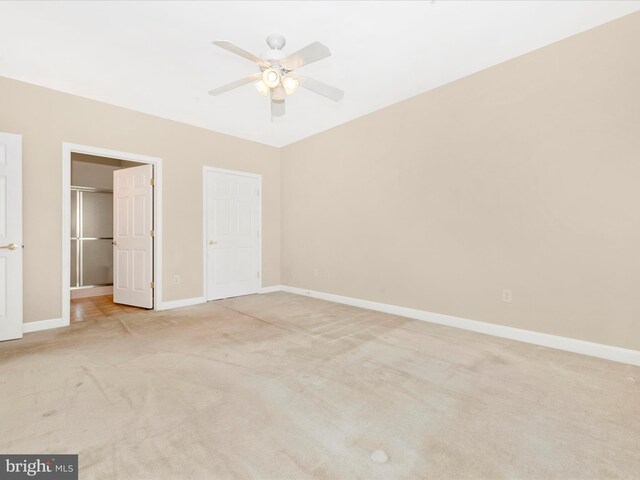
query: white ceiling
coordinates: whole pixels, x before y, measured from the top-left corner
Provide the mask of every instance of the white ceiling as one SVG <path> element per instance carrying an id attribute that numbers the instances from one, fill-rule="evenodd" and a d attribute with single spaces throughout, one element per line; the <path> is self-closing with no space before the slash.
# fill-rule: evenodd
<path id="1" fill-rule="evenodd" d="M 69 2 L 0 2 L 0 75 L 13 78 L 275 146 L 283 146 L 407 98 L 640 9 L 640 1 L 435 1 L 419 2 Z M 215 39 L 226 39 L 258 55 L 266 49 L 265 35 L 279 32 L 287 37 L 286 51 L 292 52 L 316 40 L 328 45 L 334 56 L 302 68 L 300 72 L 346 90 L 345 98 L 338 104 L 303 89 L 288 97 L 286 117 L 271 122 L 268 101 L 249 84 L 216 98 L 206 94 L 209 89 L 258 71 L 254 64 L 210 44 Z"/>

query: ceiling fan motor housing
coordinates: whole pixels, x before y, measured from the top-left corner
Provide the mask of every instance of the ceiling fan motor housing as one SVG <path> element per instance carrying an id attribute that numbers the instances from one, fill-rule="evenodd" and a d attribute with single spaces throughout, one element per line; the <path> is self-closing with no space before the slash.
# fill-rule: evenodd
<path id="1" fill-rule="evenodd" d="M 266 41 L 269 47 L 269 49 L 261 55 L 261 57 L 273 63 L 283 59 L 287 56 L 281 49 L 286 45 L 286 40 L 284 36 L 279 34 L 271 34 L 267 36 Z"/>
<path id="2" fill-rule="evenodd" d="M 279 34 L 271 34 L 267 36 L 266 41 L 271 50 L 272 49 L 281 50 L 285 45 L 286 44 L 286 40 L 284 36 Z"/>

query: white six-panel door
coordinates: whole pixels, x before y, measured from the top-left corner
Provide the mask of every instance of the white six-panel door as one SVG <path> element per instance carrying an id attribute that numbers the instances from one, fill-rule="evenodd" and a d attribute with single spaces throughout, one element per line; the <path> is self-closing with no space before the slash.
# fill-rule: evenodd
<path id="1" fill-rule="evenodd" d="M 136 167 L 123 169 L 114 171 L 114 226 L 113 230 L 114 244 L 114 302 L 118 303 L 146 308 L 153 308 L 153 190 L 152 182 L 153 174 L 153 165 L 144 165 Z"/>
<path id="2" fill-rule="evenodd" d="M 14 339 L 22 337 L 23 327 L 22 309 L 23 305 L 22 290 L 22 180 L 21 176 L 22 166 L 22 141 L 20 135 L 0 133 L 0 340 Z"/>
<path id="3" fill-rule="evenodd" d="M 206 171 L 206 270 L 206 301 L 249 294 L 258 292 L 261 284 L 259 263 L 260 259 L 260 183 L 257 177 Z"/>

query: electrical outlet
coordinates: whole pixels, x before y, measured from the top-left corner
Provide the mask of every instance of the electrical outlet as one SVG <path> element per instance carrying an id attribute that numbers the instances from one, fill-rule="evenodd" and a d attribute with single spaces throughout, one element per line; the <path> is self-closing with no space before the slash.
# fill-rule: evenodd
<path id="1" fill-rule="evenodd" d="M 512 290 L 508 289 L 504 289 L 502 292 L 502 301 L 506 303 L 512 303 Z"/>
<path id="2" fill-rule="evenodd" d="M 180 275 L 176 275 L 178 274 L 174 275 L 173 276 L 172 281 L 174 285 L 180 284 L 181 280 L 181 279 Z"/>

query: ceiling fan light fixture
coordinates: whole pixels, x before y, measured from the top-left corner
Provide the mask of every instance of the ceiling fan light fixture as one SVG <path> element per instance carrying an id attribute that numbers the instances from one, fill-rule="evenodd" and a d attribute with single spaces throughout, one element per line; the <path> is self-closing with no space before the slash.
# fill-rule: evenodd
<path id="1" fill-rule="evenodd" d="M 292 94 L 293 93 L 297 90 L 299 83 L 297 79 L 290 76 L 288 76 L 283 78 L 282 83 L 284 87 L 287 94 L 288 95 Z"/>
<path id="2" fill-rule="evenodd" d="M 338 102 L 345 96 L 343 91 L 309 77 L 298 75 L 295 71 L 299 68 L 329 57 L 331 53 L 327 47 L 321 43 L 316 41 L 290 54 L 283 51 L 286 41 L 282 35 L 272 34 L 267 39 L 268 50 L 261 56 L 257 56 L 228 41 L 222 40 L 213 41 L 213 44 L 229 52 L 242 57 L 259 66 L 259 71 L 217 88 L 212 89 L 208 93 L 213 96 L 217 96 L 234 89 L 252 83 L 258 92 L 262 95 L 270 98 L 271 110 L 272 117 L 279 117 L 285 114 L 285 103 L 287 96 L 295 92 L 300 86 L 326 98 Z"/>
<path id="3" fill-rule="evenodd" d="M 259 80 L 259 81 L 254 84 L 254 85 L 258 92 L 264 96 L 267 96 L 270 90 L 264 82 L 263 80 Z"/>
<path id="4" fill-rule="evenodd" d="M 272 68 L 264 70 L 262 76 L 262 80 L 267 87 L 271 88 L 275 88 L 280 82 L 280 75 L 278 71 Z"/>

